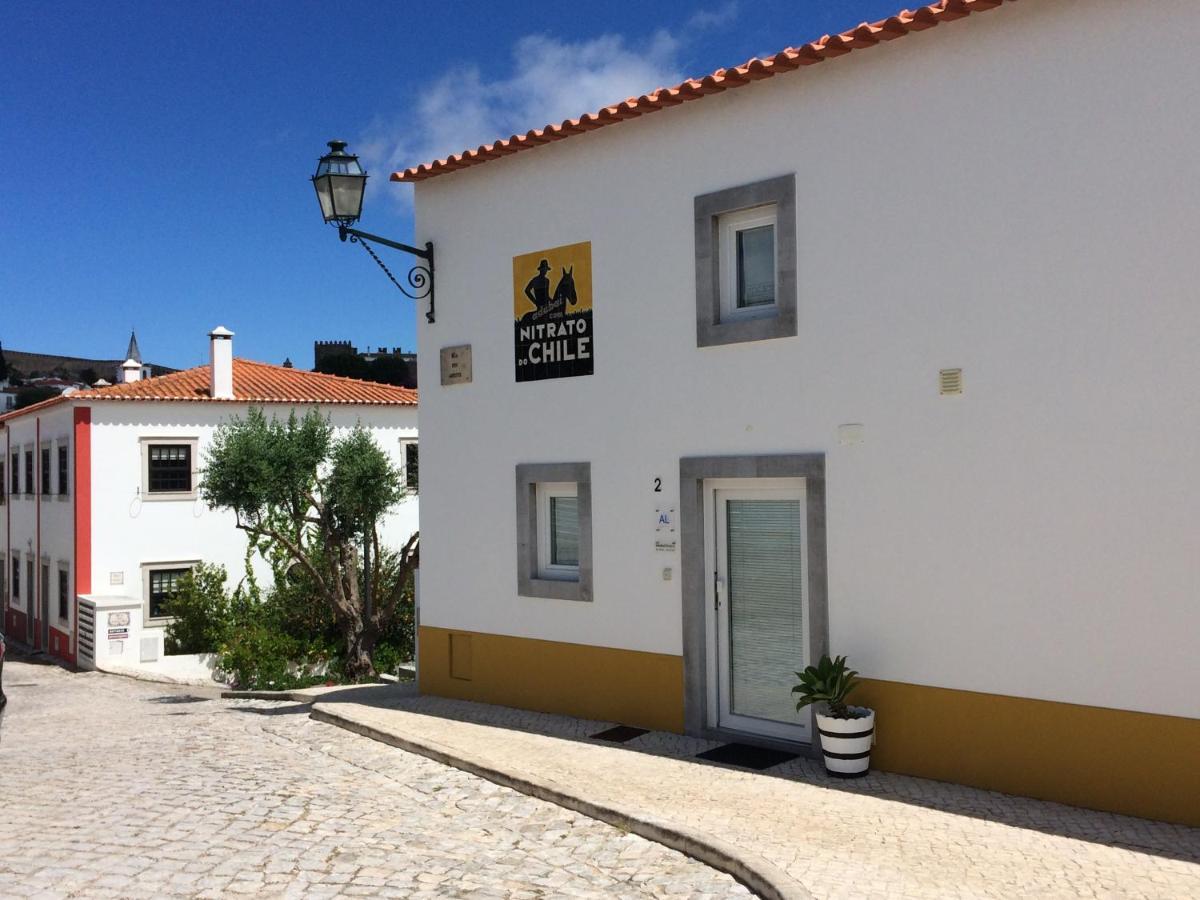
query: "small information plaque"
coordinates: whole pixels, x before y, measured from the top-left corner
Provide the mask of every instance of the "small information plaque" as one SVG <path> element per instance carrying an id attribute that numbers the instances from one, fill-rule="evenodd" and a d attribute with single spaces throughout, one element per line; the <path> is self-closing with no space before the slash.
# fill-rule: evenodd
<path id="1" fill-rule="evenodd" d="M 471 383 L 472 379 L 472 366 L 471 345 L 460 345 L 442 348 L 440 352 L 441 382 L 442 386 Z"/>

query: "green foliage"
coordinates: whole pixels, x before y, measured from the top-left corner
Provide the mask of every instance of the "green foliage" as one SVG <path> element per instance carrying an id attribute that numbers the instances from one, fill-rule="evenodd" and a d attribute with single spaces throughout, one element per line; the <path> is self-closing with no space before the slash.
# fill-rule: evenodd
<path id="1" fill-rule="evenodd" d="M 812 703 L 825 703 L 831 717 L 844 719 L 855 717 L 847 707 L 846 698 L 859 684 L 856 678 L 859 672 L 848 669 L 845 655 L 831 660 L 828 655 L 824 655 L 816 666 L 809 665 L 803 672 L 796 672 L 799 682 L 790 692 L 799 695 L 796 705 L 797 712 Z"/>
<path id="2" fill-rule="evenodd" d="M 326 485 L 330 511 L 340 534 L 360 536 L 373 527 L 377 519 L 404 496 L 400 473 L 366 430 L 359 425 L 346 437 L 333 445 L 331 470 Z"/>
<path id="3" fill-rule="evenodd" d="M 300 420 L 293 412 L 284 423 L 275 418 L 268 420 L 261 409 L 251 407 L 245 419 L 235 418 L 218 429 L 206 454 L 202 494 L 209 506 L 231 509 L 250 524 L 260 522 L 278 512 L 290 514 L 295 522 L 302 522 L 317 484 L 319 468 L 329 454 L 333 439 L 332 426 L 313 408 Z"/>
<path id="4" fill-rule="evenodd" d="M 35 385 L 20 386 L 15 394 L 14 409 L 20 409 L 51 398 L 59 396 L 60 392 L 54 388 Z"/>
<path id="5" fill-rule="evenodd" d="M 233 604 L 226 590 L 227 572 L 223 566 L 200 563 L 179 580 L 177 592 L 166 604 L 166 613 L 173 617 L 165 628 L 165 653 L 173 654 L 216 653 L 226 640 L 232 622 Z"/>
<path id="6" fill-rule="evenodd" d="M 399 551 L 379 546 L 377 522 L 404 494 L 400 472 L 361 426 L 336 440 L 330 423 L 313 409 L 299 420 L 293 412 L 286 421 L 268 420 L 261 409 L 251 409 L 243 420 L 236 418 L 219 428 L 205 459 L 202 495 L 211 507 L 232 509 L 255 550 L 264 556 L 275 574 L 275 588 L 263 604 L 279 633 L 294 635 L 299 643 L 289 651 L 304 656 L 330 651 L 335 644 L 346 673 L 355 679 L 374 675 L 371 656 L 376 645 L 394 626 L 404 606 L 403 591 L 419 558 L 416 535 Z"/>

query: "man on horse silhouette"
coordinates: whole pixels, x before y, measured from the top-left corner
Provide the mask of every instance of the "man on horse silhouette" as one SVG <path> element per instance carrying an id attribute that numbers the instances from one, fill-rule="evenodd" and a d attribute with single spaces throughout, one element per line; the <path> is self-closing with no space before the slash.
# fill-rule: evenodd
<path id="1" fill-rule="evenodd" d="M 524 290 L 525 296 L 540 310 L 550 302 L 550 283 L 546 274 L 551 268 L 547 260 L 543 259 L 539 263 L 538 270 L 539 274 L 533 277 L 526 286 Z"/>

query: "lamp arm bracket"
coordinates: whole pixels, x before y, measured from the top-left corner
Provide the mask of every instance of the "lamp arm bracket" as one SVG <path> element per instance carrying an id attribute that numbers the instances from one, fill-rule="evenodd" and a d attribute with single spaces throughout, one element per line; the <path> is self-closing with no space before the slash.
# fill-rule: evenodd
<path id="1" fill-rule="evenodd" d="M 434 262 L 432 242 L 427 242 L 424 249 L 418 248 L 342 225 L 338 225 L 339 237 L 343 242 L 360 243 L 398 289 L 412 300 L 429 299 L 429 307 L 425 317 L 431 325 L 435 320 L 434 293 Z M 405 288 L 367 243 L 376 243 L 411 255 L 426 262 L 414 264 L 407 273 L 406 280 L 412 292 Z"/>

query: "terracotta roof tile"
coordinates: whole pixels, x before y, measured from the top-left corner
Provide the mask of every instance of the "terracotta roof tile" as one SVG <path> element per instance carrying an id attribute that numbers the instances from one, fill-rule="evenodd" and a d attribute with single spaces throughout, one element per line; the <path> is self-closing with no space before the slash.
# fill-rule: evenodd
<path id="1" fill-rule="evenodd" d="M 202 366 L 175 373 L 107 387 L 83 389 L 70 394 L 50 399 L 0 416 L 0 422 L 71 400 L 102 401 L 180 401 L 205 402 L 351 404 L 417 406 L 418 392 L 412 389 L 271 365 L 238 358 L 233 361 L 234 399 L 218 400 L 209 396 L 210 366 Z"/>
<path id="2" fill-rule="evenodd" d="M 700 79 L 690 79 L 673 87 L 661 88 L 639 97 L 633 97 L 577 119 L 566 120 L 454 155 L 392 173 L 391 181 L 417 182 L 483 163 L 511 154 L 673 106 L 842 55 L 965 17 L 971 13 L 985 11 L 1016 0 L 941 0 L 913 11 L 903 10 L 890 18 L 873 23 L 864 23 L 839 35 L 828 35 L 804 45 L 786 49 L 768 58 L 750 60 L 739 66 L 719 70 Z"/>

